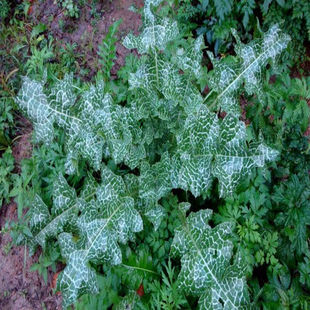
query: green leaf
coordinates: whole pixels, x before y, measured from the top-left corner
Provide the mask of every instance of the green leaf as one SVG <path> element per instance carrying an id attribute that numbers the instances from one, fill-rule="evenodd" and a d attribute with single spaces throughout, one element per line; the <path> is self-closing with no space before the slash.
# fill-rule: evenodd
<path id="1" fill-rule="evenodd" d="M 198 115 L 193 113 L 187 117 L 182 133 L 177 137 L 178 147 L 178 154 L 174 159 L 174 169 L 176 172 L 173 182 L 173 187 L 176 188 L 180 187 L 185 190 L 190 190 L 194 196 L 198 196 L 205 192 L 206 192 L 212 181 L 212 165 L 213 155 L 216 151 L 219 128 L 218 120 L 216 115 L 209 112 L 205 106 L 202 106 Z"/>
<path id="2" fill-rule="evenodd" d="M 232 10 L 233 5 L 233 1 L 231 0 L 215 0 L 214 2 L 216 10 L 216 13 L 219 18 L 223 21 L 226 15 L 228 15 Z"/>
<path id="3" fill-rule="evenodd" d="M 273 0 L 264 0 L 264 2 L 262 6 L 262 10 L 264 14 L 267 14 L 270 5 Z"/>
<path id="4" fill-rule="evenodd" d="M 177 53 L 175 57 L 178 67 L 184 71 L 188 71 L 192 74 L 198 79 L 199 79 L 202 73 L 201 64 L 202 59 L 202 55 L 201 50 L 203 46 L 203 36 L 199 36 L 191 46 L 185 52 L 183 48 L 177 50 Z"/>
<path id="5" fill-rule="evenodd" d="M 47 28 L 45 24 L 41 23 L 40 23 L 34 27 L 33 28 L 31 34 L 31 38 L 35 37 L 46 30 Z"/>
<path id="6" fill-rule="evenodd" d="M 170 159 L 168 153 L 162 155 L 161 161 L 151 166 L 147 162 L 143 162 L 140 169 L 141 170 L 141 174 L 139 178 L 139 197 L 151 202 L 156 202 L 162 197 L 166 195 L 172 188 L 170 177 Z"/>
<path id="7" fill-rule="evenodd" d="M 246 45 L 241 42 L 235 30 L 231 30 L 236 39 L 236 43 L 235 50 L 237 55 L 234 64 L 229 64 L 225 62 L 225 59 L 220 61 L 215 59 L 213 55 L 209 52 L 208 54 L 213 64 L 214 68 L 211 74 L 211 78 L 209 82 L 212 89 L 218 94 L 210 105 L 220 107 L 225 111 L 238 115 L 240 114 L 239 110 L 240 110 L 236 95 L 243 84 L 246 92 L 249 96 L 255 94 L 262 99 L 263 95 L 260 78 L 262 72 L 269 60 L 274 62 L 277 55 L 279 55 L 287 46 L 291 38 L 287 35 L 282 33 L 278 25 L 274 25 L 264 35 L 261 41 L 253 41 Z"/>
<path id="8" fill-rule="evenodd" d="M 108 147 L 109 152 L 116 163 L 124 162 L 132 168 L 134 168 L 138 165 L 139 161 L 145 157 L 145 152 L 143 145 L 139 145 L 138 141 L 141 142 L 141 131 L 137 125 L 137 118 L 133 109 L 124 108 L 118 105 L 114 104 L 111 96 L 107 94 L 102 100 L 101 109 L 96 111 L 95 120 L 95 124 L 98 124 Z"/>
<path id="9" fill-rule="evenodd" d="M 275 160 L 278 155 L 278 152 L 268 147 L 262 143 L 252 143 L 248 148 L 246 144 L 246 133 L 245 124 L 233 116 L 227 115 L 221 123 L 220 128 L 220 135 L 217 142 L 217 149 L 215 153 L 215 159 L 213 167 L 213 175 L 219 179 L 219 186 L 220 196 L 231 195 L 234 190 L 244 176 L 250 174 L 253 168 L 258 167 L 264 167 L 266 162 Z"/>
<path id="10" fill-rule="evenodd" d="M 139 298 L 138 294 L 134 291 L 133 291 L 129 293 L 129 294 L 122 298 L 123 299 L 119 302 L 115 308 L 115 310 L 120 310 L 135 309 L 138 307 L 138 310 L 142 305 L 142 309 L 143 307 L 143 305 Z M 141 306 L 139 307 L 137 306 Z"/>
<path id="11" fill-rule="evenodd" d="M 277 156 L 278 152 L 266 146 L 262 143 L 252 144 L 248 147 L 246 143 L 246 133 L 245 124 L 239 120 L 234 116 L 229 114 L 221 121 L 203 105 L 197 115 L 193 114 L 188 117 L 185 123 L 184 129 L 178 137 L 178 144 L 177 155 L 174 159 L 174 163 L 172 177 L 173 187 L 191 191 L 194 196 L 198 196 L 207 191 L 214 176 L 219 179 L 219 184 L 220 196 L 224 196 L 231 195 L 243 176 L 250 174 L 254 167 L 263 167 L 266 162 L 274 160 Z"/>
<path id="12" fill-rule="evenodd" d="M 152 6 L 158 6 L 163 0 L 146 0 L 144 7 L 144 28 L 142 32 L 139 36 L 134 36 L 130 34 L 125 37 L 123 44 L 126 48 L 131 49 L 136 49 L 142 54 L 147 53 L 151 50 L 164 50 L 168 42 L 174 40 L 178 35 L 178 30 L 177 23 L 166 18 L 163 19 L 155 15 L 152 11 Z"/>
<path id="13" fill-rule="evenodd" d="M 105 82 L 106 80 L 107 82 L 110 77 L 110 72 L 114 64 L 114 62 L 113 62 L 116 58 L 116 47 L 115 43 L 117 42 L 117 38 L 116 34 L 121 23 L 122 23 L 122 19 L 120 19 L 112 24 L 109 28 L 107 33 L 101 44 L 98 45 L 98 54 L 100 58 L 99 61 L 102 67 L 102 71 L 104 78 Z"/>
<path id="14" fill-rule="evenodd" d="M 249 300 L 245 278 L 245 267 L 242 263 L 240 257 L 236 256 L 232 264 L 231 261 L 233 254 L 233 244 L 228 238 L 232 231 L 232 224 L 228 222 L 224 223 L 212 228 L 207 224 L 213 212 L 209 209 L 190 214 L 183 225 L 176 229 L 175 236 L 171 247 L 171 251 L 173 255 L 181 257 L 181 271 L 178 278 L 180 288 L 188 294 L 199 296 L 199 309 L 248 309 L 249 305 Z"/>
<path id="15" fill-rule="evenodd" d="M 34 254 L 37 245 L 39 245 L 45 250 L 47 239 L 53 238 L 57 238 L 58 234 L 64 231 L 65 226 L 69 227 L 73 227 L 76 225 L 78 208 L 75 191 L 71 188 L 69 186 L 63 176 L 59 175 L 59 176 L 54 185 L 54 205 L 50 212 L 48 207 L 38 195 L 35 196 L 32 206 L 27 215 L 30 217 L 29 226 L 33 236 L 29 239 L 28 243 L 30 247 L 30 254 Z"/>
<path id="16" fill-rule="evenodd" d="M 48 145 L 53 141 L 55 133 L 54 127 L 56 124 L 64 129 L 66 136 L 65 144 L 67 151 L 67 158 L 65 166 L 67 174 L 73 174 L 76 170 L 79 158 L 86 159 L 95 170 L 99 170 L 103 155 L 111 155 L 116 163 L 124 162 L 132 168 L 136 167 L 141 159 L 145 158 L 145 152 L 144 147 L 139 143 L 143 140 L 141 131 L 137 124 L 137 117 L 135 108 L 129 109 L 126 107 L 122 107 L 114 103 L 110 95 L 104 93 L 104 83 L 100 82 L 95 86 L 91 86 L 89 90 L 84 92 L 81 97 L 78 111 L 74 106 L 78 96 L 73 92 L 74 87 L 72 79 L 72 75 L 66 75 L 64 80 L 58 82 L 52 88 L 50 92 L 46 95 L 43 89 L 43 83 L 31 80 L 25 77 L 17 98 L 17 102 L 22 109 L 33 122 L 35 135 L 38 142 L 43 142 Z"/>
<path id="17" fill-rule="evenodd" d="M 106 263 L 112 265 L 119 265 L 122 261 L 122 255 L 118 242 L 123 243 L 133 239 L 134 233 L 143 230 L 143 225 L 142 220 L 139 214 L 134 207 L 135 203 L 133 198 L 126 196 L 126 187 L 122 177 L 116 175 L 105 166 L 102 170 L 102 182 L 97 189 L 97 201 L 91 200 L 88 204 L 81 200 L 81 215 L 77 221 L 80 238 L 76 243 L 71 234 L 65 233 L 59 235 L 59 242 L 61 249 L 62 256 L 67 259 L 67 265 L 60 277 L 58 281 L 58 287 L 62 292 L 64 300 L 64 306 L 71 305 L 81 294 L 97 291 L 97 286 L 95 272 L 89 263 L 91 262 L 95 264 Z"/>

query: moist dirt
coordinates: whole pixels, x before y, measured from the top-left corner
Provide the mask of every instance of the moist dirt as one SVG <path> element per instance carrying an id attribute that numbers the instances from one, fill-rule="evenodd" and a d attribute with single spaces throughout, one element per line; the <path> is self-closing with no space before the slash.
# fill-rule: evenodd
<path id="1" fill-rule="evenodd" d="M 110 26 L 116 21 L 123 19 L 117 34 L 118 40 L 116 44 L 116 59 L 113 67 L 111 71 L 111 77 L 116 78 L 118 69 L 125 64 L 125 58 L 130 52 L 121 43 L 123 38 L 131 32 L 137 35 L 142 24 L 141 17 L 139 11 L 143 6 L 143 0 L 109 0 L 99 1 L 95 6 L 90 0 L 80 11 L 79 19 L 71 18 L 65 15 L 65 10 L 58 6 L 55 0 L 48 0 L 46 1 L 33 1 L 30 10 L 30 15 L 33 20 L 34 24 L 41 23 L 47 25 L 48 32 L 44 35 L 50 35 L 54 38 L 54 43 L 59 45 L 65 49 L 67 44 L 76 44 L 75 55 L 78 59 L 76 65 L 78 70 L 85 67 L 88 72 L 85 76 L 90 79 L 95 75 L 100 67 L 98 60 L 98 46 L 105 37 Z"/>

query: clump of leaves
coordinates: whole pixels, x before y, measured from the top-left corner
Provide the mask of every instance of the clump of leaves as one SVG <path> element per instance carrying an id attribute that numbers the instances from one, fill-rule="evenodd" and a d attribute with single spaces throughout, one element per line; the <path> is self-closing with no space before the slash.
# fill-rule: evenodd
<path id="1" fill-rule="evenodd" d="M 213 50 L 216 55 L 229 51 L 233 44 L 231 34 L 231 28 L 236 28 L 242 39 L 251 40 L 254 34 L 260 31 L 260 29 L 268 29 L 275 23 L 281 23 L 284 31 L 291 34 L 293 43 L 290 49 L 290 55 L 286 54 L 285 62 L 289 62 L 293 58 L 298 61 L 305 56 L 305 51 L 304 44 L 309 40 L 310 30 L 310 6 L 308 1 L 300 1 L 290 0 L 286 1 L 278 0 L 267 0 L 259 2 L 252 0 L 243 1 L 221 0 L 200 0 L 195 2 L 187 0 L 177 1 L 178 12 L 176 16 L 182 28 L 186 35 L 192 35 L 192 33 L 199 35 L 204 35 L 207 43 Z M 172 11 L 177 11 L 174 7 Z"/>
<path id="2" fill-rule="evenodd" d="M 8 203 L 10 199 L 11 195 L 10 195 L 12 188 L 13 184 L 12 175 L 14 168 L 14 157 L 12 156 L 12 152 L 10 148 L 7 148 L 5 152 L 2 155 L 0 159 L 0 174 L 2 182 L 1 181 L 0 190 L 0 207 L 1 205 L 2 207 L 3 203 Z"/>
<path id="3" fill-rule="evenodd" d="M 12 128 L 13 120 L 13 111 L 12 106 L 9 99 L 3 97 L 0 101 L 1 104 L 0 109 L 0 151 L 7 149 L 10 143 L 11 137 L 10 138 Z"/>
<path id="4" fill-rule="evenodd" d="M 304 254 L 308 251 L 307 232 L 307 228 L 310 224 L 310 215 L 309 211 L 310 203 L 309 199 L 310 197 L 310 179 L 308 173 L 298 176 L 293 174 L 290 179 L 279 186 L 276 190 L 272 198 L 276 204 L 279 211 L 274 221 L 278 228 L 281 229 L 282 236 L 289 239 L 289 243 L 290 253 L 295 253 L 296 256 Z M 284 205 L 286 209 L 282 209 Z"/>
<path id="5" fill-rule="evenodd" d="M 76 2 L 78 2 L 75 0 L 59 0 L 57 1 L 65 11 L 65 14 L 71 17 L 79 18 L 79 10 L 78 6 Z"/>
<path id="6" fill-rule="evenodd" d="M 114 64 L 114 60 L 116 59 L 116 43 L 117 39 L 116 35 L 119 27 L 122 22 L 121 18 L 120 20 L 119 20 L 115 22 L 109 27 L 108 32 L 105 37 L 102 41 L 98 46 L 98 50 L 99 62 L 101 66 L 101 73 L 102 71 L 104 81 L 107 82 L 110 78 L 110 72 Z"/>
<path id="7" fill-rule="evenodd" d="M 152 293 L 152 298 L 151 296 L 150 304 L 153 309 L 165 309 L 163 310 L 181 309 L 189 306 L 188 302 L 184 295 L 184 293 L 180 290 L 178 286 L 179 284 L 176 278 L 176 271 L 174 266 L 173 268 L 171 261 L 169 260 L 162 273 L 162 283 L 158 281 L 154 281 L 154 282 L 150 284 L 150 289 Z"/>
<path id="8" fill-rule="evenodd" d="M 7 0 L 1 0 L 0 3 L 0 17 L 1 19 L 5 19 L 7 16 L 9 12 L 10 8 L 10 6 Z"/>

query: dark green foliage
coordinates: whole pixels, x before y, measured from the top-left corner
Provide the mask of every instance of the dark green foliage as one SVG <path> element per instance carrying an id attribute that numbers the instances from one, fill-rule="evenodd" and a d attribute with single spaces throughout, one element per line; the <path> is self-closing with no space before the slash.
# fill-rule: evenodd
<path id="1" fill-rule="evenodd" d="M 107 82 L 110 78 L 110 72 L 114 64 L 114 60 L 116 59 L 116 46 L 115 44 L 118 39 L 117 39 L 116 35 L 119 27 L 122 22 L 122 20 L 120 19 L 112 24 L 109 28 L 108 32 L 105 37 L 102 41 L 98 46 L 98 51 L 99 61 L 101 68 L 100 67 L 103 77 L 104 81 Z"/>
<path id="2" fill-rule="evenodd" d="M 164 269 L 161 275 L 161 282 L 156 280 L 151 283 L 149 287 L 151 295 L 150 305 L 150 309 L 166 310 L 181 309 L 189 309 L 190 307 L 189 303 L 182 292 L 179 291 L 177 279 L 176 268 L 172 266 L 170 259 L 167 265 L 164 266 Z"/>
<path id="3" fill-rule="evenodd" d="M 78 1 L 76 0 L 57 0 L 58 4 L 65 10 L 65 15 L 69 15 L 67 16 L 78 18 L 79 16 L 79 8 L 77 4 Z"/>
<path id="4" fill-rule="evenodd" d="M 7 0 L 0 0 L 0 22 L 1 20 L 1 19 L 5 19 L 7 16 L 10 9 L 10 6 Z"/>
<path id="5" fill-rule="evenodd" d="M 112 273 L 108 271 L 105 275 L 106 276 L 98 275 L 98 280 L 97 278 L 100 294 L 96 295 L 84 295 L 76 305 L 75 308 L 78 310 L 82 310 L 86 309 L 93 310 L 103 310 L 107 309 L 120 301 L 120 297 L 118 295 L 119 279 L 118 275 Z"/>
<path id="6" fill-rule="evenodd" d="M 238 32 L 242 39 L 251 39 L 261 28 L 266 29 L 275 23 L 280 23 L 283 30 L 291 35 L 293 41 L 292 45 L 294 52 L 284 57 L 294 58 L 294 61 L 298 61 L 298 58 L 303 58 L 305 50 L 303 46 L 310 37 L 310 6 L 309 1 L 302 0 L 300 1 L 291 0 L 287 1 L 279 0 L 266 0 L 262 1 L 246 0 L 242 1 L 220 0 L 201 0 L 197 1 L 181 0 L 179 3 L 179 13 L 177 16 L 185 31 L 200 35 L 201 34 L 205 35 L 206 42 L 213 47 L 216 54 L 221 53 L 225 53 L 231 48 L 232 40 L 230 32 L 230 28 L 237 28 Z"/>
<path id="7" fill-rule="evenodd" d="M 278 275 L 268 273 L 268 283 L 264 287 L 262 294 L 263 294 L 262 298 L 261 307 L 266 310 L 279 309 L 308 309 L 310 305 L 309 295 L 304 293 L 302 289 L 300 288 L 298 279 L 292 277 L 291 271 L 285 265 L 283 269 Z"/>
<path id="8" fill-rule="evenodd" d="M 299 263 L 298 267 L 300 275 L 300 282 L 303 286 L 304 287 L 309 290 L 310 288 L 310 255 L 309 250 L 306 254 L 303 262 Z"/>
<path id="9" fill-rule="evenodd" d="M 7 148 L 0 159 L 0 177 L 1 181 L 0 190 L 0 205 L 1 207 L 4 203 L 8 203 L 11 196 L 10 194 L 12 189 L 14 175 L 12 175 L 14 168 L 14 159 L 12 155 L 12 152 L 10 148 Z"/>
<path id="10" fill-rule="evenodd" d="M 308 237 L 307 228 L 310 224 L 310 179 L 308 173 L 298 175 L 291 175 L 289 179 L 282 183 L 275 191 L 272 198 L 276 205 L 273 210 L 277 213 L 277 215 L 274 220 L 277 230 L 281 232 L 284 243 L 288 244 L 290 248 L 287 248 L 289 255 L 297 258 L 304 254 L 306 254 L 308 250 L 308 243 L 307 241 Z"/>
<path id="11" fill-rule="evenodd" d="M 7 98 L 3 97 L 0 100 L 0 151 L 5 149 L 9 146 L 10 142 L 13 120 L 13 111 L 12 106 Z"/>
<path id="12" fill-rule="evenodd" d="M 47 269 L 49 266 L 54 273 L 56 272 L 56 263 L 59 259 L 60 255 L 59 251 L 60 250 L 51 248 L 47 250 L 44 254 L 44 255 L 41 254 L 39 258 L 37 263 L 33 264 L 30 268 L 31 271 L 38 271 L 38 272 L 43 278 L 46 284 L 48 276 Z"/>

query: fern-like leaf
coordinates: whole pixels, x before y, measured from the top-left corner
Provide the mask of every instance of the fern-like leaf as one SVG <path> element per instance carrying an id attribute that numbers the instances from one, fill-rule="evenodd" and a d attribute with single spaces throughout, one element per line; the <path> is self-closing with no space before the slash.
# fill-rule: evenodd
<path id="1" fill-rule="evenodd" d="M 121 19 L 112 24 L 109 28 L 107 33 L 101 44 L 98 45 L 98 54 L 100 58 L 99 62 L 100 62 L 102 68 L 101 68 L 103 75 L 104 79 L 107 83 L 110 77 L 110 72 L 114 64 L 114 60 L 116 59 L 116 47 L 115 42 L 116 44 L 117 40 L 116 34 L 122 21 Z"/>

